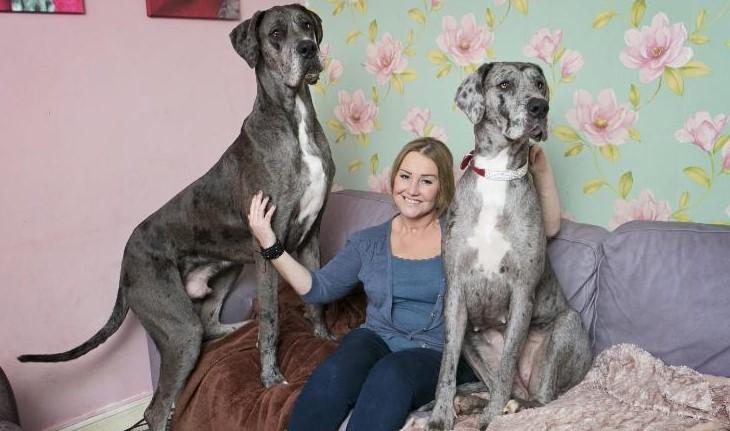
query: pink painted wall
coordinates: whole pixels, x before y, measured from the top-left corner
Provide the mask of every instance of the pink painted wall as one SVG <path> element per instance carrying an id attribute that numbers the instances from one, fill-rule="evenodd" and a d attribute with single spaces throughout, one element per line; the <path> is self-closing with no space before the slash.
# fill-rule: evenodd
<path id="1" fill-rule="evenodd" d="M 0 362 L 14 386 L 24 426 L 30 431 L 51 429 L 122 401 L 142 397 L 151 393 L 147 352 L 143 330 L 131 312 L 121 330 L 104 345 L 80 359 L 63 364 L 20 364 L 14 359 L 18 354 L 62 351 L 75 346 L 91 336 L 107 320 L 116 295 L 120 261 L 126 239 L 136 225 L 186 185 L 204 173 L 235 138 L 256 94 L 253 72 L 233 50 L 227 35 L 237 22 L 147 18 L 144 0 L 128 1 L 86 1 L 87 15 L 0 14 Z M 248 17 L 253 11 L 289 1 L 243 0 L 241 16 Z"/>

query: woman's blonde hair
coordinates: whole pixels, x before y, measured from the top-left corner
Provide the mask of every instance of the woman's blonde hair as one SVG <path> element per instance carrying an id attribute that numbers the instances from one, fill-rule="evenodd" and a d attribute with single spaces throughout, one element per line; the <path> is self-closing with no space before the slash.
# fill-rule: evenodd
<path id="1" fill-rule="evenodd" d="M 439 188 L 436 203 L 435 209 L 437 217 L 441 217 L 448 207 L 455 193 L 455 183 L 453 169 L 453 158 L 451 152 L 445 144 L 437 139 L 429 137 L 423 137 L 414 140 L 406 144 L 397 155 L 393 163 L 390 181 L 390 187 L 392 191 L 395 180 L 403 160 L 408 153 L 415 151 L 427 157 L 434 162 L 438 171 Z"/>

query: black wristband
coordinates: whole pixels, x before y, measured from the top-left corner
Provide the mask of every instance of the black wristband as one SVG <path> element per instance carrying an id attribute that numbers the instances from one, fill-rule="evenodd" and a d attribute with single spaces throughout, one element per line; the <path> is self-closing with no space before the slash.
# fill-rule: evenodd
<path id="1" fill-rule="evenodd" d="M 277 239 L 275 243 L 270 247 L 265 249 L 261 248 L 260 252 L 261 256 L 266 260 L 272 260 L 277 258 L 281 256 L 285 251 L 281 243 Z"/>

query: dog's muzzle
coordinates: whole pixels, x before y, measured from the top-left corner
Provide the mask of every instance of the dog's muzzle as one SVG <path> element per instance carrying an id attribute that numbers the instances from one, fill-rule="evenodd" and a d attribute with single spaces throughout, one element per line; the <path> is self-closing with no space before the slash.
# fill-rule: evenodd
<path id="1" fill-rule="evenodd" d="M 533 97 L 528 100 L 527 109 L 528 114 L 531 120 L 536 120 L 537 124 L 529 130 L 528 134 L 530 138 L 536 141 L 542 141 L 547 139 L 546 120 L 547 114 L 549 110 L 549 105 L 547 100 Z"/>
<path id="2" fill-rule="evenodd" d="M 308 66 L 304 76 L 304 80 L 308 85 L 312 85 L 316 84 L 319 78 L 322 68 L 318 58 L 319 49 L 315 42 L 310 40 L 306 40 L 298 43 L 296 49 L 297 54 L 303 59 L 304 63 Z"/>

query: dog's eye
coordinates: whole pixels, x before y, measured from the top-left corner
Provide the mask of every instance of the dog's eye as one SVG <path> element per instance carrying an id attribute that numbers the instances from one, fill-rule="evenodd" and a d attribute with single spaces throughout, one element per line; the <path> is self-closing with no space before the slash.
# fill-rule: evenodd
<path id="1" fill-rule="evenodd" d="M 507 90 L 511 88 L 512 84 L 508 81 L 504 81 L 500 83 L 499 82 L 498 87 L 503 90 Z"/>
<path id="2" fill-rule="evenodd" d="M 279 39 L 281 36 L 281 31 L 277 29 L 274 29 L 270 34 L 270 36 L 276 39 Z"/>
<path id="3" fill-rule="evenodd" d="M 306 30 L 311 30 L 312 28 L 312 24 L 310 22 L 306 22 L 303 24 L 303 28 Z"/>
<path id="4" fill-rule="evenodd" d="M 544 83 L 542 81 L 538 81 L 536 85 L 539 90 L 543 90 L 544 88 Z"/>

